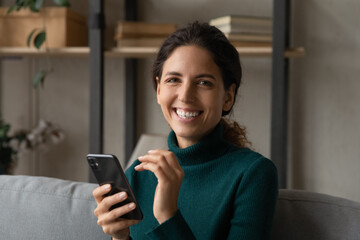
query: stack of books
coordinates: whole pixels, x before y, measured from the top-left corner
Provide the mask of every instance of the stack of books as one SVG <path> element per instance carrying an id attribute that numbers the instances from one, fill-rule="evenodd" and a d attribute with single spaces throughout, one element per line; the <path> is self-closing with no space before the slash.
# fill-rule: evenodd
<path id="1" fill-rule="evenodd" d="M 164 39 L 176 30 L 176 25 L 168 23 L 160 23 L 138 22 L 124 21 L 120 21 L 116 24 L 115 33 L 115 39 L 117 47 L 159 47 L 163 43 Z"/>
<path id="2" fill-rule="evenodd" d="M 210 20 L 209 24 L 218 28 L 221 30 L 234 46 L 238 47 L 255 46 L 271 46 L 272 42 L 272 19 L 264 17 L 241 16 L 235 15 L 229 15 L 216 18 Z"/>

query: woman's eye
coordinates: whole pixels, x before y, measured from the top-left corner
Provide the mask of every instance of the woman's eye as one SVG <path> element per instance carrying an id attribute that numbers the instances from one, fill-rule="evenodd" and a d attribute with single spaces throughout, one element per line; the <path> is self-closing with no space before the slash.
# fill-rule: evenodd
<path id="1" fill-rule="evenodd" d="M 174 83 L 178 82 L 178 79 L 176 78 L 170 78 L 165 81 L 168 83 Z"/>
<path id="2" fill-rule="evenodd" d="M 212 86 L 213 85 L 212 82 L 206 80 L 203 80 L 199 81 L 200 86 L 201 85 L 208 86 Z"/>

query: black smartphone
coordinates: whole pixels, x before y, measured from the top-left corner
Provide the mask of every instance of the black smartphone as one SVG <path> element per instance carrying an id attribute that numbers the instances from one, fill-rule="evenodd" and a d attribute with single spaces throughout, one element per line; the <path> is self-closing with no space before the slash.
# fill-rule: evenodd
<path id="1" fill-rule="evenodd" d="M 122 216 L 121 218 L 140 220 L 143 220 L 143 215 L 139 205 L 136 200 L 132 190 L 129 184 L 122 168 L 116 156 L 108 154 L 87 154 L 87 160 L 89 165 L 92 170 L 99 185 L 111 184 L 111 190 L 106 196 L 112 195 L 119 192 L 126 192 L 128 196 L 126 200 L 111 207 L 110 210 L 124 205 L 128 203 L 133 202 L 136 204 L 136 208 L 132 211 Z"/>

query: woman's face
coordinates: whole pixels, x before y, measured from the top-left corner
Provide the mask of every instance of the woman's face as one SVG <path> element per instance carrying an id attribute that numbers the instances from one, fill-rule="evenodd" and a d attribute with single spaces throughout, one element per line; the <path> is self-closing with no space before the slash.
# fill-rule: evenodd
<path id="1" fill-rule="evenodd" d="M 196 46 L 182 46 L 175 49 L 168 59 L 164 63 L 161 77 L 158 81 L 157 92 L 157 100 L 168 123 L 177 136 L 178 143 L 180 148 L 184 148 L 193 145 L 206 135 L 219 123 L 223 110 L 228 111 L 233 104 L 235 85 L 232 85 L 228 91 L 225 91 L 220 69 L 215 63 L 207 50 Z"/>

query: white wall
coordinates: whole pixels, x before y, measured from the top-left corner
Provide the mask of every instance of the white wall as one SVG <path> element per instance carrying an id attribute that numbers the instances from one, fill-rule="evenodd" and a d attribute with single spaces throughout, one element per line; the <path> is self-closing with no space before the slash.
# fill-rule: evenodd
<path id="1" fill-rule="evenodd" d="M 294 60 L 291 69 L 291 126 L 292 134 L 291 138 L 292 182 L 293 187 L 328 193 L 360 201 L 360 177 L 358 173 L 360 169 L 360 109 L 359 105 L 360 99 L 359 91 L 360 87 L 360 2 L 356 0 L 337 1 L 333 0 L 314 0 L 310 1 L 294 1 L 293 8 L 293 43 L 305 45 L 307 53 L 306 58 Z"/>
<path id="2" fill-rule="evenodd" d="M 360 41 L 359 24 L 360 2 L 353 0 L 336 1 L 332 0 L 313 0 L 309 1 L 292 1 L 292 41 L 294 46 L 305 46 L 307 53 L 305 58 L 291 59 L 290 80 L 290 118 L 289 187 L 305 189 L 344 197 L 360 201 L 360 177 L 357 173 L 360 169 L 360 118 L 360 109 L 357 105 L 360 100 L 359 90 Z M 28 72 L 34 72 L 37 65 L 45 64 L 42 59 L 3 59 L 1 66 L 1 107 L 5 118 L 17 127 L 28 127 L 37 118 L 45 118 L 57 123 L 65 129 L 66 140 L 46 154 L 40 153 L 30 159 L 20 163 L 17 173 L 52 176 L 83 181 L 87 181 L 87 168 L 84 157 L 88 151 L 88 121 L 89 113 L 88 58 L 54 58 L 54 67 L 57 72 L 47 78 L 44 88 L 35 95 L 29 86 L 30 78 Z M 256 150 L 269 157 L 271 62 L 271 58 L 241 58 L 244 71 L 243 83 L 233 117 L 247 127 L 249 136 Z M 186 0 L 149 0 L 139 2 L 139 20 L 177 23 L 180 27 L 194 20 L 207 21 L 211 18 L 227 14 L 240 14 L 266 16 L 272 16 L 272 1 L 264 0 L 223 1 L 211 0 L 194 1 Z M 105 72 L 106 79 L 105 120 L 105 152 L 116 153 L 123 161 L 124 133 L 123 119 L 124 114 L 124 71 L 123 60 L 119 58 L 107 58 Z M 139 133 L 160 133 L 167 134 L 169 130 L 156 103 L 150 77 L 151 58 L 139 62 L 138 93 L 138 125 Z M 123 1 L 106 1 L 107 25 L 112 28 L 117 19 L 123 18 L 122 7 Z M 74 9 L 87 15 L 87 1 L 74 1 Z"/>

